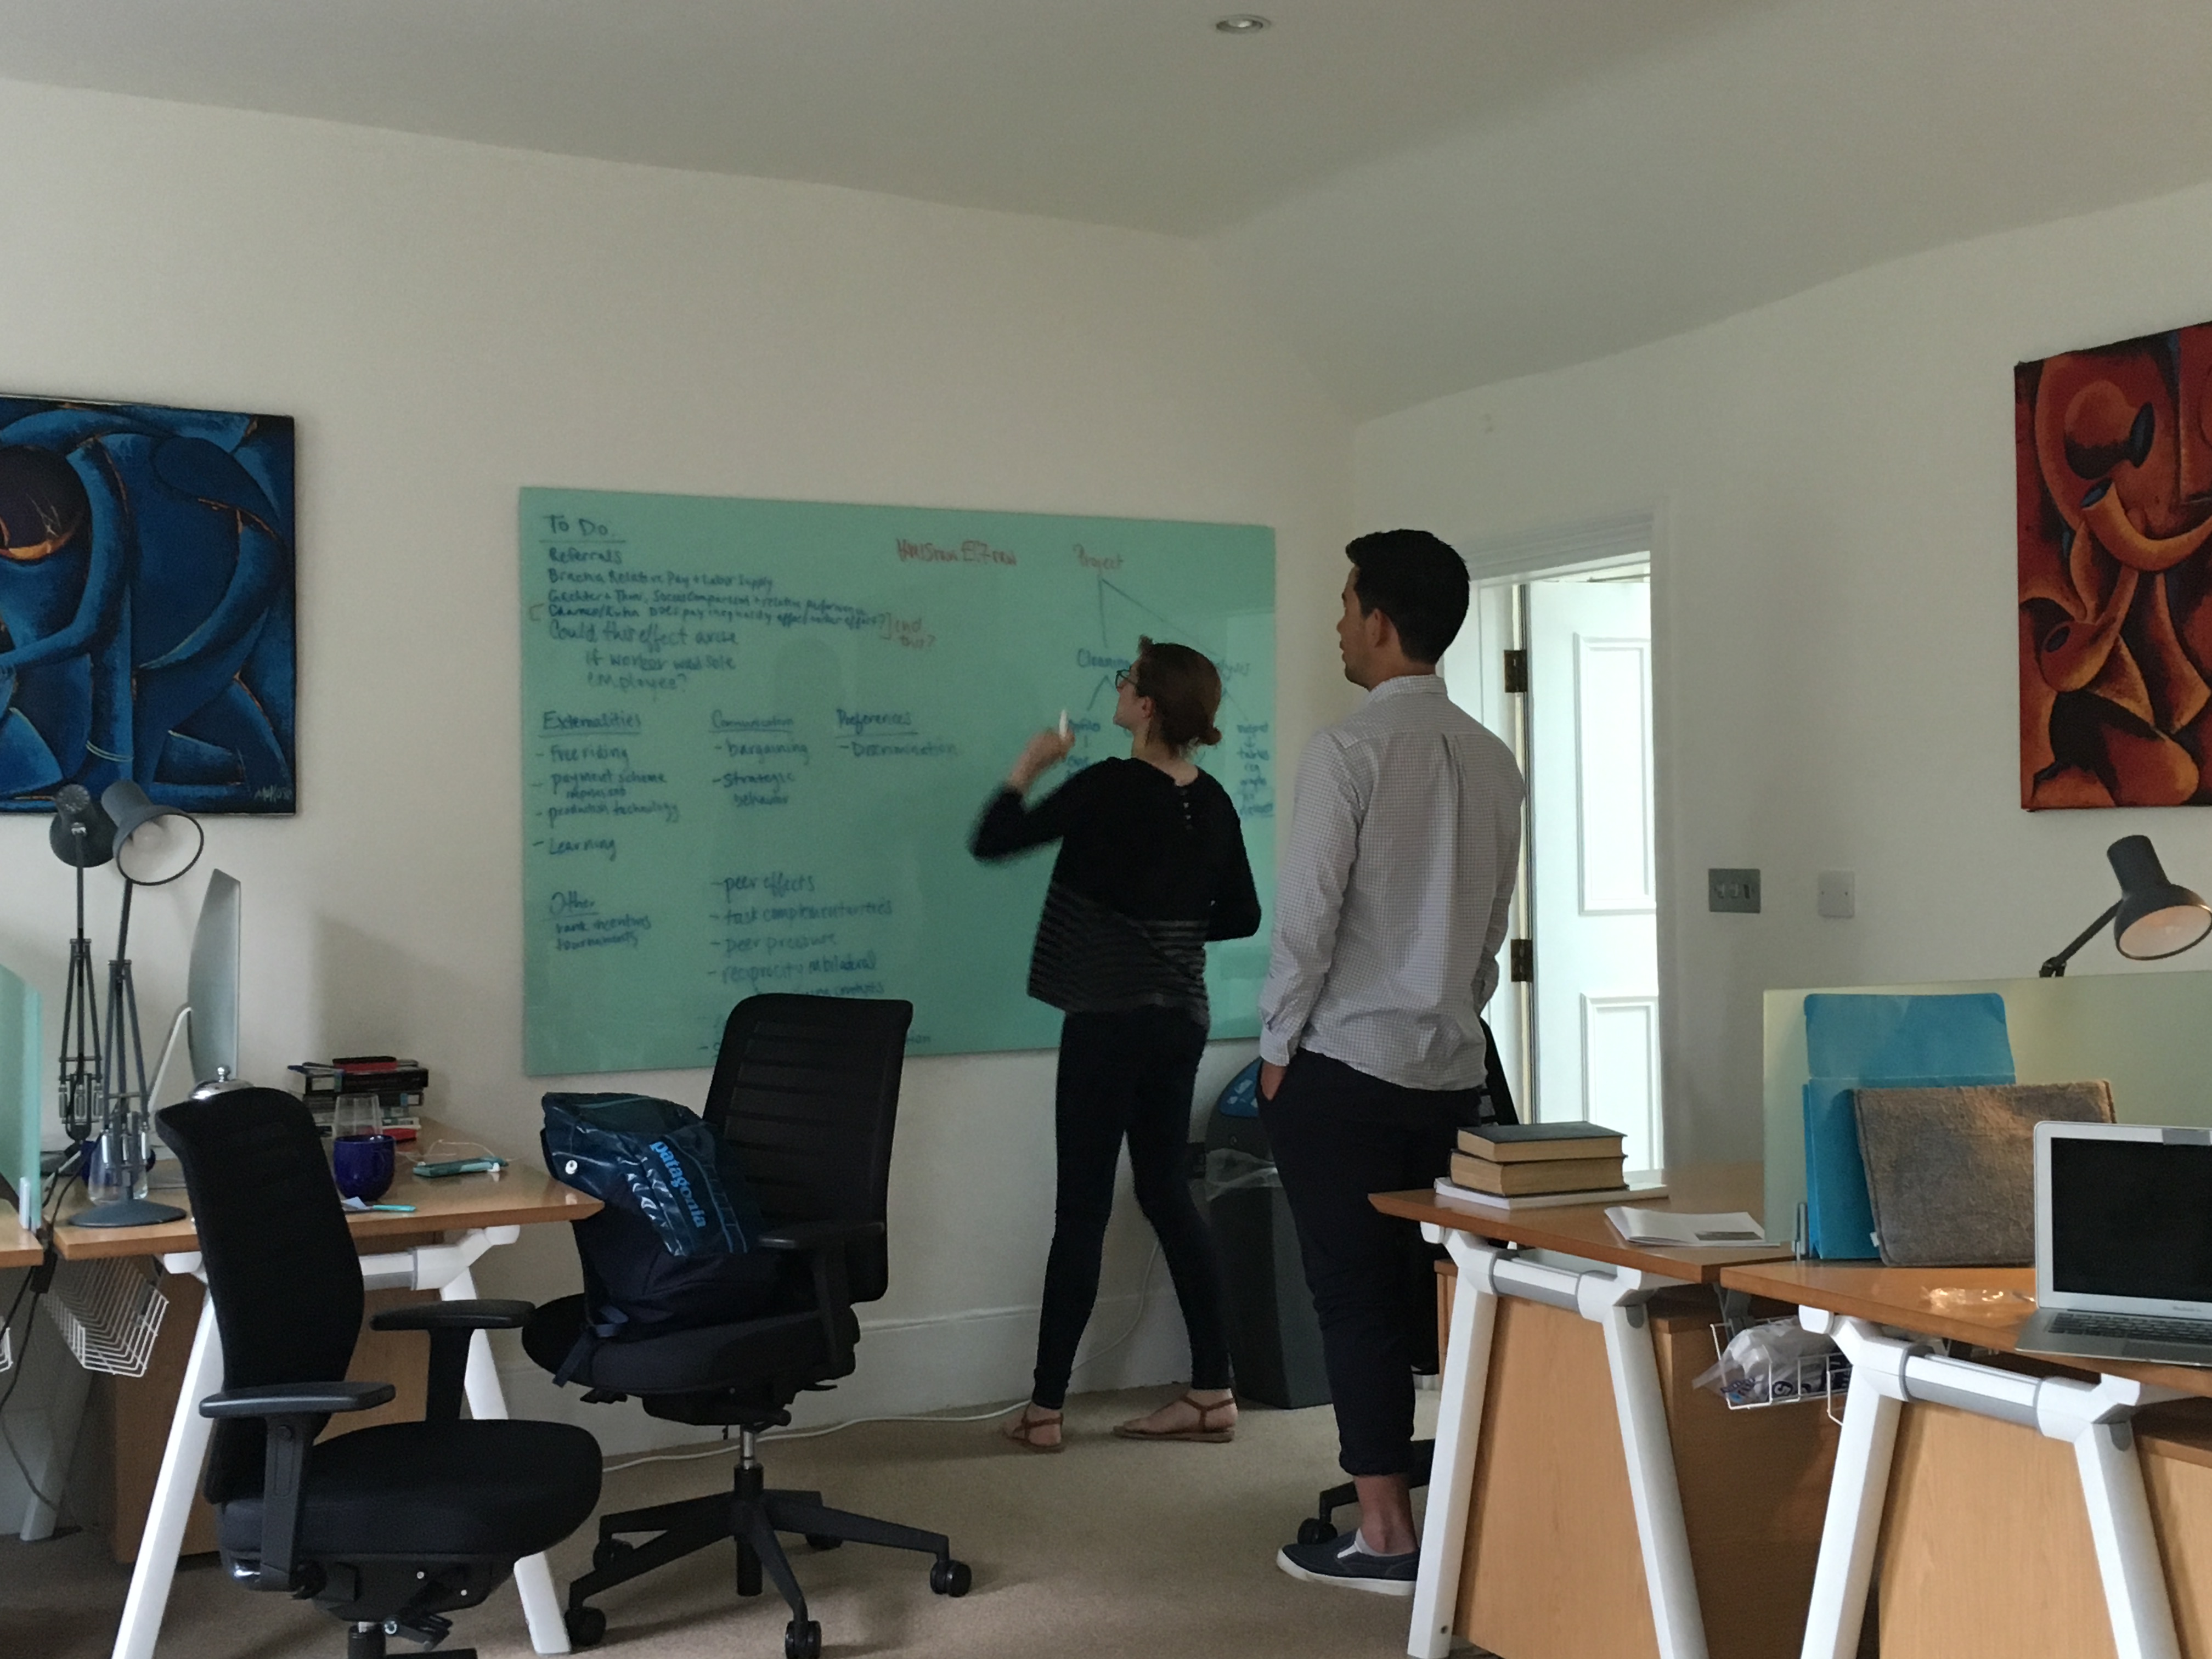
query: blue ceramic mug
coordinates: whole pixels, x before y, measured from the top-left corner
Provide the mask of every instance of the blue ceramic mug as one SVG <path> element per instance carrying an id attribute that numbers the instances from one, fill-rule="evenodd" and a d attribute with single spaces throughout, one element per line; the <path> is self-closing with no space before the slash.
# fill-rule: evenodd
<path id="1" fill-rule="evenodd" d="M 395 1164 L 395 1143 L 392 1137 L 380 1133 L 337 1138 L 332 1143 L 332 1168 L 337 1187 L 342 1195 L 373 1203 L 387 1190 L 393 1176 Z"/>

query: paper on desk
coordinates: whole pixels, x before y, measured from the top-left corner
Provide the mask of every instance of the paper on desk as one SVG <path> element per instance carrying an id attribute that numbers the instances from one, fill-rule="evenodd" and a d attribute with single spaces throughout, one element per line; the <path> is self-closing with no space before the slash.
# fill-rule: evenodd
<path id="1" fill-rule="evenodd" d="M 1614 1205 L 1605 1211 L 1608 1221 L 1626 1243 L 1640 1246 L 1685 1248 L 1745 1246 L 1765 1243 L 1759 1220 L 1746 1212 L 1698 1213 L 1652 1210 Z"/>

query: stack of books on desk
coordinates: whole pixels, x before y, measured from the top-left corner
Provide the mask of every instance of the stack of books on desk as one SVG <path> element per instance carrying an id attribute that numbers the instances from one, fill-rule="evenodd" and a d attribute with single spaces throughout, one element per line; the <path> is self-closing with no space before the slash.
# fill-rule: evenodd
<path id="1" fill-rule="evenodd" d="M 418 1126 L 428 1082 L 428 1069 L 416 1060 L 388 1055 L 339 1057 L 328 1063 L 302 1062 L 289 1068 L 303 1076 L 302 1097 L 323 1127 L 329 1127 L 337 1099 L 343 1095 L 371 1095 L 377 1099 L 385 1131 L 402 1139 L 411 1136 Z"/>
<path id="2" fill-rule="evenodd" d="M 1622 1133 L 1588 1121 L 1577 1121 L 1470 1127 L 1458 1131 L 1458 1150 L 1452 1155 L 1450 1182 L 1437 1183 L 1440 1193 L 1500 1207 L 1513 1208 L 1604 1201 L 1628 1194 Z M 1649 1195 L 1648 1185 L 1638 1195 Z"/>

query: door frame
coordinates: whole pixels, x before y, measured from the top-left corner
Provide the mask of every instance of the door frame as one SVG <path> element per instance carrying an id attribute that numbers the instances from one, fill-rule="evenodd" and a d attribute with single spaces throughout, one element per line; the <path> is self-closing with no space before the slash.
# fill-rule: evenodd
<path id="1" fill-rule="evenodd" d="M 1665 508 L 1660 507 L 1499 536 L 1467 536 L 1456 543 L 1474 584 L 1468 621 L 1441 665 L 1459 699 L 1473 692 L 1473 714 L 1508 742 L 1527 775 L 1531 763 L 1526 700 L 1504 689 L 1504 651 L 1526 647 L 1525 585 L 1533 580 L 1638 566 L 1648 567 L 1650 580 L 1655 890 L 1657 961 L 1661 1162 L 1684 1150 L 1674 1107 L 1673 996 L 1670 992 L 1674 910 L 1669 894 L 1671 799 L 1667 757 L 1671 687 L 1668 564 L 1665 551 Z M 1541 1108 L 1536 1097 L 1536 1036 L 1533 995 L 1511 980 L 1509 959 L 1492 1006 L 1492 1024 L 1504 1011 L 1510 1024 L 1500 1047 L 1511 1046 L 1516 1103 L 1531 1116 Z M 1535 853 L 1528 805 L 1524 799 L 1521 858 L 1508 939 L 1534 939 L 1534 880 Z M 1499 1000 L 1509 995 L 1510 1008 L 1500 1012 Z"/>

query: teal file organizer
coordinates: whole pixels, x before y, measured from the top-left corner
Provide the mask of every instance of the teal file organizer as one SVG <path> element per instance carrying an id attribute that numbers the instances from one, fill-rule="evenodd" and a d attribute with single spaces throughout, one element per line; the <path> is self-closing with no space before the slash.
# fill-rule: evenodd
<path id="1" fill-rule="evenodd" d="M 1862 1087 L 1926 1087 L 2014 1083 L 2015 1077 L 2003 1000 L 1994 993 L 1952 995 L 1920 995 L 1814 994 L 1804 998 L 1809 1077 L 1803 1095 L 1808 1243 L 1814 1255 L 1830 1260 L 1876 1260 L 1873 1217 L 1850 1091 Z"/>

